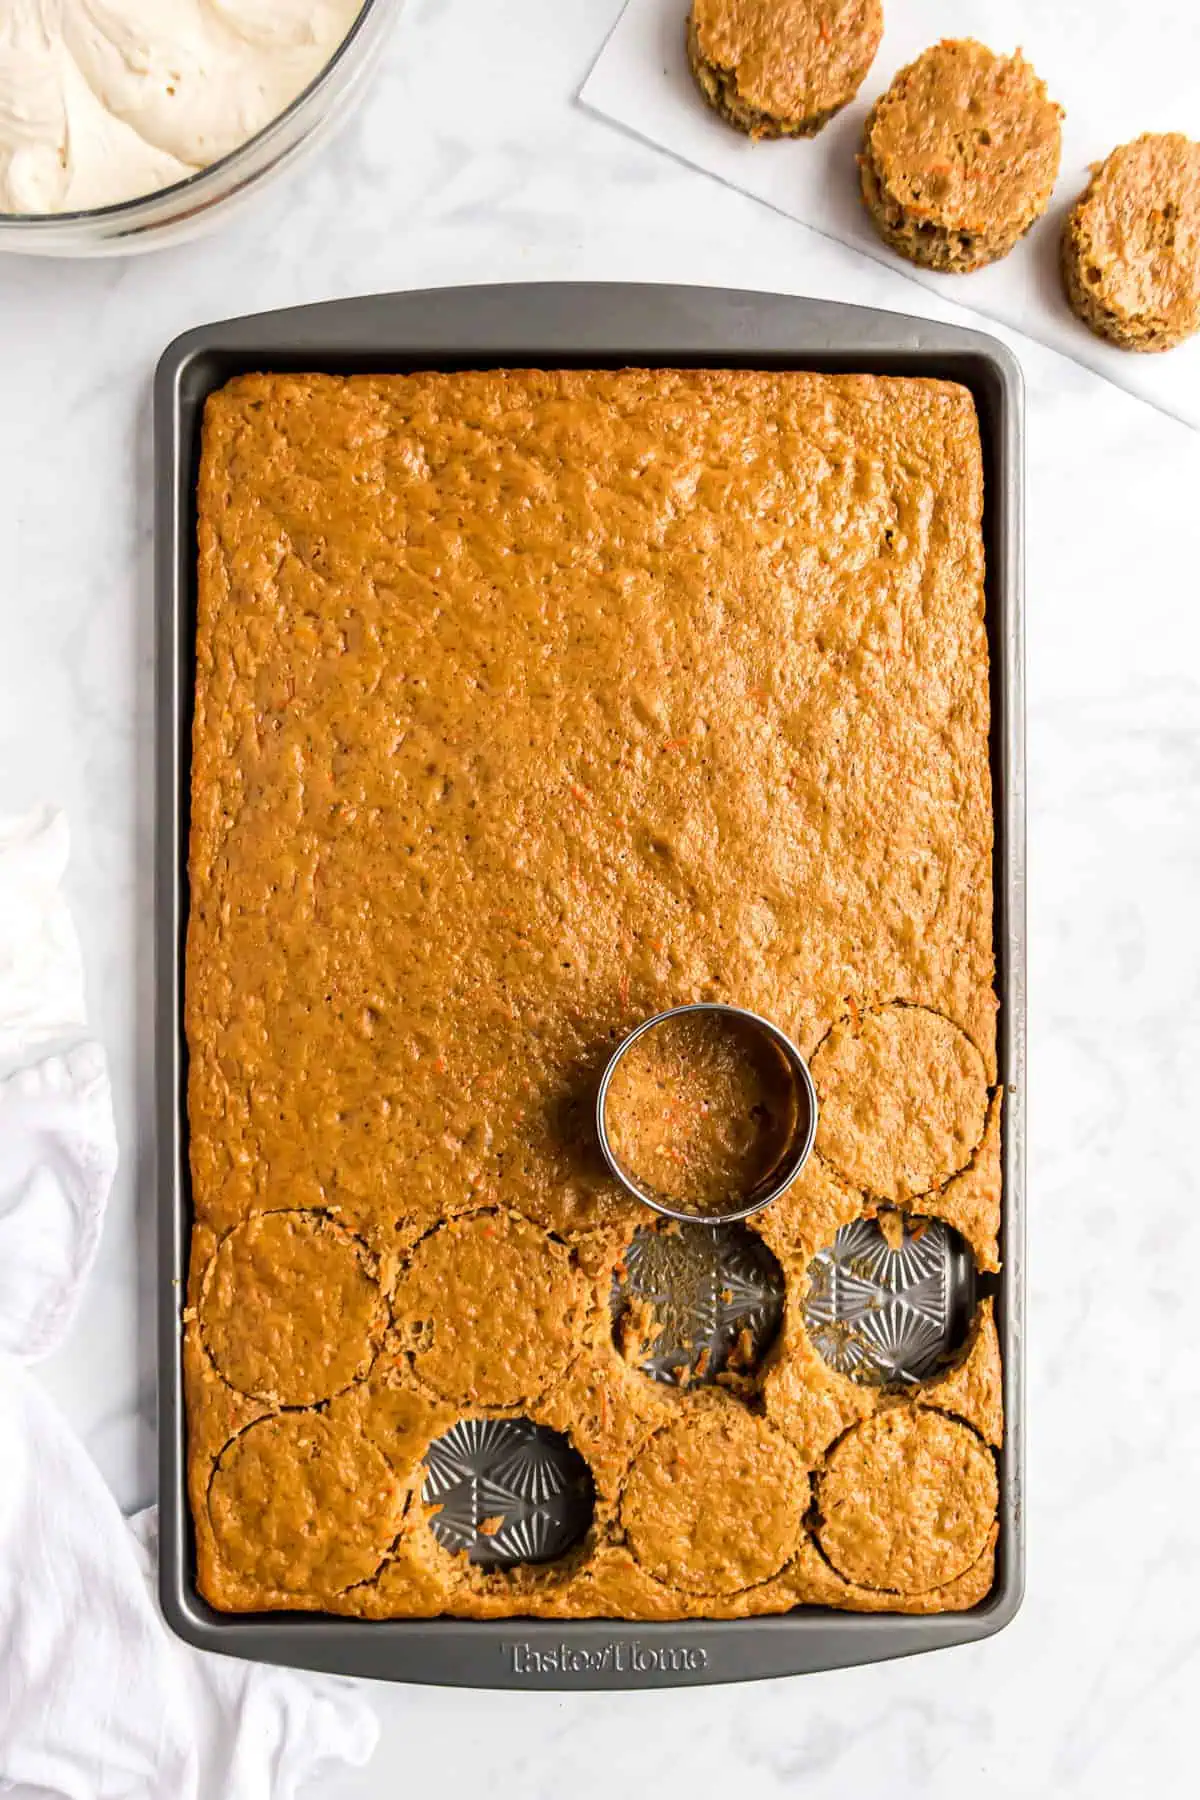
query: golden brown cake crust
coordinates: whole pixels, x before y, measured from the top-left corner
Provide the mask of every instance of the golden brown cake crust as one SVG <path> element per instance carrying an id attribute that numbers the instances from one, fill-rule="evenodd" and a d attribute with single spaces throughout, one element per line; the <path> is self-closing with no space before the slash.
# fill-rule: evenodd
<path id="1" fill-rule="evenodd" d="M 1061 109 L 1049 98 L 1044 83 L 1021 55 L 1001 57 L 973 39 L 942 40 L 901 70 L 868 115 L 859 163 L 864 204 L 885 241 L 907 259 L 944 272 L 969 272 L 1005 255 L 1046 209 L 1052 193 L 1061 154 Z"/>
<path id="2" fill-rule="evenodd" d="M 1065 220 L 1061 246 L 1061 263 L 1066 294 L 1074 311 L 1094 332 L 1124 349 L 1153 352 L 1171 348 L 1200 330 L 1200 144 L 1179 134 L 1147 134 L 1113 151 L 1093 172 L 1091 180 Z"/>
<path id="3" fill-rule="evenodd" d="M 855 96 L 872 64 L 883 30 L 882 0 L 693 0 L 687 31 L 689 63 L 706 101 L 730 124 L 754 137 L 812 136 Z"/>
<path id="4" fill-rule="evenodd" d="M 920 1611 L 973 1604 L 988 1590 L 992 1548 L 942 1589 L 883 1594 L 835 1576 L 804 1524 L 808 1479 L 847 1427 L 893 1403 L 827 1368 L 792 1324 L 745 1395 L 656 1384 L 619 1354 L 609 1304 L 615 1267 L 645 1214 L 604 1173 L 590 1132 L 595 1083 L 614 1043 L 645 1015 L 691 1000 L 729 999 L 773 1018 L 810 1056 L 837 1025 L 903 1003 L 937 1014 L 975 1045 L 989 1087 L 996 1082 L 981 452 L 970 395 L 944 382 L 785 373 L 488 371 L 399 377 L 245 376 L 208 401 L 198 499 L 200 556 L 186 1007 L 194 1233 L 185 1347 L 192 1498 L 202 1593 L 219 1608 L 315 1607 L 366 1616 L 724 1617 L 817 1603 Z M 489 1574 L 440 1546 L 420 1494 L 427 1446 L 461 1418 L 519 1413 L 566 1436 L 592 1472 L 596 1511 L 588 1538 L 559 1562 Z M 680 1551 L 680 1522 L 638 1461 L 667 1433 L 761 1416 L 758 1432 L 795 1481 L 770 1510 L 779 1566 L 717 1593 L 746 1557 L 737 1540 Z M 787 1196 L 753 1222 L 783 1266 L 795 1319 L 809 1261 L 870 1198 L 815 1156 Z M 981 1263 L 995 1254 L 999 1141 L 995 1099 L 970 1166 L 919 1204 L 961 1218 Z M 986 1435 L 996 1433 L 995 1333 L 988 1316 L 956 1378 L 954 1408 Z M 275 1299 L 302 1284 L 308 1324 L 272 1325 Z M 324 1389 L 320 1411 L 279 1412 L 281 1397 Z M 278 1259 L 252 1252 L 285 1231 Z"/>

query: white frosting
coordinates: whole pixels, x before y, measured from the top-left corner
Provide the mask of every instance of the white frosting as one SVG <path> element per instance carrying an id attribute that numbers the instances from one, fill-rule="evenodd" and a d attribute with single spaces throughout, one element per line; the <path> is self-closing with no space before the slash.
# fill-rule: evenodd
<path id="1" fill-rule="evenodd" d="M 0 213 L 51 213 L 96 208 L 145 195 L 184 178 L 234 150 L 276 117 L 327 64 L 362 9 L 363 0 L 0 0 Z"/>

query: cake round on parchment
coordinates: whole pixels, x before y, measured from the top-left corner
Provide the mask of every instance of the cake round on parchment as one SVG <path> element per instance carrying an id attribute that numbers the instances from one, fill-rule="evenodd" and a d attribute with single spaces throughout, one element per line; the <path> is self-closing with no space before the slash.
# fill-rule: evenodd
<path id="1" fill-rule="evenodd" d="M 1178 133 L 1146 134 L 1118 148 L 1093 169 L 1092 178 L 1065 220 L 1060 248 L 1064 287 L 1073 310 L 1094 332 L 1123 349 L 1149 352 L 1169 349 L 1200 330 L 1200 144 Z"/>
<path id="2" fill-rule="evenodd" d="M 1044 83 L 1019 51 L 1012 57 L 999 56 L 974 39 L 942 40 L 900 71 L 868 115 L 859 162 L 863 201 L 883 239 L 897 252 L 919 265 L 946 272 L 969 272 L 1004 256 L 1047 208 L 1059 168 L 1062 110 L 1050 99 Z"/>
<path id="3" fill-rule="evenodd" d="M 706 101 L 730 124 L 754 138 L 813 135 L 856 95 L 874 59 L 883 30 L 882 0 L 693 0 L 687 32 L 689 62 Z"/>

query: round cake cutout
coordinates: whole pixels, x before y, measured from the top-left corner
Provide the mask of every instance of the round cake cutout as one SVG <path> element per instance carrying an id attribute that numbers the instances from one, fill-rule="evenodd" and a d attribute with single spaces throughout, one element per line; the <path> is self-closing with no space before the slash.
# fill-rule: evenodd
<path id="1" fill-rule="evenodd" d="M 883 30 L 882 0 L 693 0 L 687 31 L 688 59 L 706 102 L 730 124 L 754 138 L 813 135 L 856 95 L 875 57 Z"/>
<path id="2" fill-rule="evenodd" d="M 931 1409 L 890 1409 L 851 1429 L 835 1446 L 817 1485 L 818 1540 L 831 1565 L 848 1581 L 871 1589 L 910 1595 L 944 1586 L 971 1568 L 985 1548 L 999 1502 L 994 1456 L 969 1427 Z"/>
<path id="3" fill-rule="evenodd" d="M 260 1420 L 233 1439 L 217 1461 L 209 1486 L 208 1507 L 219 1556 L 232 1571 L 256 1586 L 296 1594 L 314 1589 L 337 1593 L 374 1575 L 399 1528 L 402 1502 L 400 1485 L 380 1451 L 356 1430 L 332 1425 L 321 1413 L 287 1413 Z"/>
<path id="4" fill-rule="evenodd" d="M 206 1270 L 198 1309 L 202 1338 L 221 1376 L 238 1391 L 271 1404 L 305 1406 L 328 1399 L 362 1377 L 370 1367 L 386 1318 L 385 1303 L 361 1241 L 323 1213 L 303 1210 L 280 1210 L 255 1214 L 224 1236 Z"/>
<path id="5" fill-rule="evenodd" d="M 989 1088 L 983 1058 L 966 1034 L 944 1016 L 922 1007 L 894 1003 L 833 1026 L 812 1059 L 812 1072 L 821 1102 L 816 1148 L 850 1184 L 879 1199 L 904 1201 L 935 1190 L 968 1165 L 984 1133 Z"/>
<path id="6" fill-rule="evenodd" d="M 1065 220 L 1061 246 L 1061 266 L 1068 300 L 1079 318 L 1097 334 L 1123 349 L 1150 352 L 1169 349 L 1200 330 L 1200 144 L 1177 133 L 1147 134 L 1114 150 L 1093 172 L 1093 177 Z"/>
<path id="7" fill-rule="evenodd" d="M 420 1241 L 398 1286 L 392 1309 L 398 1330 L 410 1344 L 414 1370 L 440 1397 L 465 1405 L 515 1406 L 541 1393 L 562 1374 L 575 1351 L 574 1335 L 584 1306 L 582 1285 L 568 1250 L 539 1227 L 508 1213 L 488 1210 L 451 1219 Z"/>
<path id="8" fill-rule="evenodd" d="M 859 162 L 863 201 L 883 239 L 901 255 L 918 264 L 947 272 L 967 272 L 1003 257 L 1045 211 L 1053 191 L 1061 153 L 1061 110 L 1049 97 L 1044 83 L 1022 56 L 1001 57 L 974 39 L 945 40 L 932 46 L 897 74 L 868 116 Z"/>
<path id="9" fill-rule="evenodd" d="M 632 1463 L 622 1498 L 620 1517 L 631 1551 L 641 1566 L 658 1580 L 691 1593 L 724 1596 L 763 1583 L 777 1573 L 794 1553 L 809 1495 L 808 1476 L 792 1448 L 762 1420 L 733 1405 L 693 1412 L 655 1434 Z"/>

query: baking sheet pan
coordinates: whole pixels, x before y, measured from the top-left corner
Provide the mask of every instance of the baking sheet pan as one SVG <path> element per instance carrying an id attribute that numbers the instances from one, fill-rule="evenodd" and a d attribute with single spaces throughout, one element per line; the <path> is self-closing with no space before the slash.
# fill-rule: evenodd
<path id="1" fill-rule="evenodd" d="M 175 341 L 159 360 L 155 385 L 157 681 L 156 1006 L 156 1182 L 160 1469 L 160 1589 L 165 1616 L 180 1636 L 201 1648 L 286 1664 L 387 1679 L 467 1686 L 569 1689 L 688 1685 L 783 1675 L 860 1664 L 981 1639 L 1005 1627 L 1019 1607 L 1023 1585 L 1023 1368 L 1025 1072 L 1025 801 L 1023 659 L 1023 398 L 1019 367 L 1010 352 L 985 334 L 868 309 L 754 292 L 619 284 L 520 284 L 421 291 L 331 302 L 197 327 Z M 988 625 L 991 659 L 999 1079 L 1004 1082 L 1002 1272 L 996 1306 L 1003 1354 L 1006 1439 L 1000 1455 L 1001 1503 L 996 1582 L 986 1602 L 969 1612 L 928 1616 L 860 1615 L 814 1607 L 765 1618 L 642 1625 L 623 1621 L 364 1621 L 310 1613 L 222 1614 L 198 1596 L 186 1484 L 181 1339 L 191 1221 L 182 1000 L 196 579 L 195 497 L 202 409 L 208 393 L 247 371 L 395 372 L 506 367 L 738 367 L 935 376 L 962 382 L 976 398 L 984 447 Z"/>

